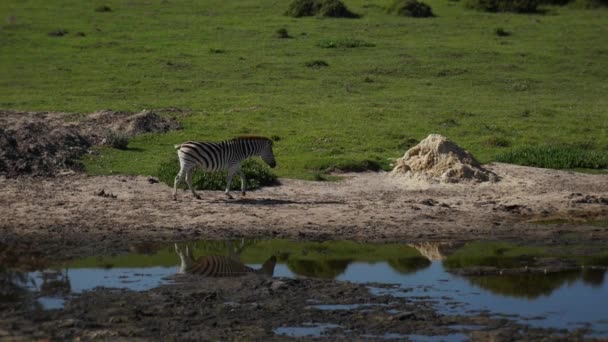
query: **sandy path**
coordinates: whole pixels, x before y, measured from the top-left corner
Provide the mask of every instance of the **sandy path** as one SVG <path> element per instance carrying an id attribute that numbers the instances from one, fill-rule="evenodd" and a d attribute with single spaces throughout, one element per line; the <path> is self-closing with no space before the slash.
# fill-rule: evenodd
<path id="1" fill-rule="evenodd" d="M 173 239 L 218 238 L 253 235 L 375 240 L 427 240 L 508 238 L 536 240 L 552 239 L 570 232 L 582 239 L 605 239 L 608 235 L 607 228 L 565 224 L 557 225 L 529 224 L 531 220 L 543 218 L 568 218 L 591 219 L 608 217 L 608 175 L 593 175 L 492 163 L 489 168 L 504 179 L 497 183 L 441 185 L 431 185 L 396 179 L 385 173 L 348 174 L 342 182 L 316 182 L 282 179 L 282 185 L 248 193 L 246 197 L 227 201 L 221 192 L 201 192 L 202 200 L 195 200 L 189 192 L 179 192 L 178 201 L 171 200 L 171 189 L 163 183 L 150 184 L 146 176 L 128 176 L 92 177 L 79 174 L 43 179 L 28 178 L 0 179 L 2 194 L 0 201 L 0 230 L 6 239 L 24 236 L 69 239 L 76 236 L 104 239 Z M 102 197 L 95 194 L 101 189 L 117 198 Z"/>

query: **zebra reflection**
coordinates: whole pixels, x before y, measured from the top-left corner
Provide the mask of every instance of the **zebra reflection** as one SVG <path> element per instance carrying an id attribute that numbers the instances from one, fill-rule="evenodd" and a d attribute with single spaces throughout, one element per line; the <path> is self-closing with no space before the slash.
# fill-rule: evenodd
<path id="1" fill-rule="evenodd" d="M 256 274 L 269 276 L 273 275 L 276 262 L 276 257 L 272 256 L 264 262 L 261 268 L 257 270 L 247 266 L 237 259 L 233 257 L 213 255 L 205 256 L 195 259 L 192 255 L 188 246 L 182 248 L 176 242 L 175 250 L 180 259 L 180 265 L 178 273 L 182 273 L 198 275 L 209 277 L 236 277 L 248 274 Z"/>

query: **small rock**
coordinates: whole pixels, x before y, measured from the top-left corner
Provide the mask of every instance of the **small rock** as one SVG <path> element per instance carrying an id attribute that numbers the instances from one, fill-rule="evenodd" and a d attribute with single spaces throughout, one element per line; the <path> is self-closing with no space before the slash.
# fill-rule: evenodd
<path id="1" fill-rule="evenodd" d="M 105 190 L 103 189 L 97 191 L 96 192 L 95 190 L 94 195 L 107 198 L 117 198 L 117 196 L 111 193 L 105 192 Z"/>
<path id="2" fill-rule="evenodd" d="M 150 177 L 147 179 L 149 184 L 154 184 L 159 183 L 159 180 L 155 178 L 151 177 Z"/>
<path id="3" fill-rule="evenodd" d="M 277 280 L 271 282 L 270 287 L 273 291 L 276 291 L 280 289 L 284 289 L 287 288 L 287 287 L 286 283 L 282 281 Z"/>
<path id="4" fill-rule="evenodd" d="M 439 203 L 438 202 L 432 199 L 427 199 L 422 201 L 419 203 L 425 205 L 430 206 L 434 206 Z"/>
<path id="5" fill-rule="evenodd" d="M 415 318 L 415 314 L 412 312 L 406 311 L 408 312 L 402 312 L 395 315 L 390 319 L 395 320 L 403 321 L 403 320 Z"/>

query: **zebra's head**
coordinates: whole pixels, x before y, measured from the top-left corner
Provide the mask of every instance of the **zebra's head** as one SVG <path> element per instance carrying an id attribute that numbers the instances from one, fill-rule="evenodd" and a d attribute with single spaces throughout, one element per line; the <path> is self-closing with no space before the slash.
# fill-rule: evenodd
<path id="1" fill-rule="evenodd" d="M 272 145 L 273 147 L 273 141 L 269 139 L 264 139 L 264 143 L 262 148 L 260 152 L 260 156 L 271 168 L 275 168 L 276 166 L 276 161 L 274 155 Z"/>

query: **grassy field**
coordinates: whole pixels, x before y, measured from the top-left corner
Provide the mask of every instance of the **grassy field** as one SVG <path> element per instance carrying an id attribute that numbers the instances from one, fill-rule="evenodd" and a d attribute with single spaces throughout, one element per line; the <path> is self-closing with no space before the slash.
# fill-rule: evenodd
<path id="1" fill-rule="evenodd" d="M 223 139 L 241 134 L 275 135 L 279 177 L 313 178 L 320 170 L 337 165 L 347 167 L 371 161 L 387 169 L 390 158 L 400 157 L 411 144 L 431 133 L 444 134 L 486 162 L 509 150 L 532 145 L 571 145 L 602 153 L 608 152 L 608 9 L 585 10 L 568 7 L 547 7 L 547 14 L 489 14 L 466 9 L 458 1 L 428 0 L 437 17 L 421 19 L 397 17 L 385 12 L 386 1 L 346 0 L 347 7 L 363 17 L 356 19 L 291 18 L 283 15 L 289 1 L 250 0 L 232 1 L 158 0 L 109 0 L 104 2 L 71 0 L 5 0 L 0 3 L 0 108 L 87 113 L 105 108 L 134 111 L 175 107 L 187 109 L 193 114 L 182 119 L 184 130 L 163 135 L 147 135 L 132 139 L 127 150 L 102 149 L 100 154 L 84 161 L 91 174 L 122 173 L 155 175 L 159 163 L 175 153 L 171 145 L 187 140 Z M 292 38 L 279 39 L 276 31 L 284 27 Z M 312 61 L 325 61 L 327 66 L 309 67 Z M 48 35 L 61 29 L 68 31 L 64 36 Z M 496 34 L 497 27 L 511 34 L 504 37 Z M 101 5 L 107 5 L 112 11 L 94 11 Z"/>

